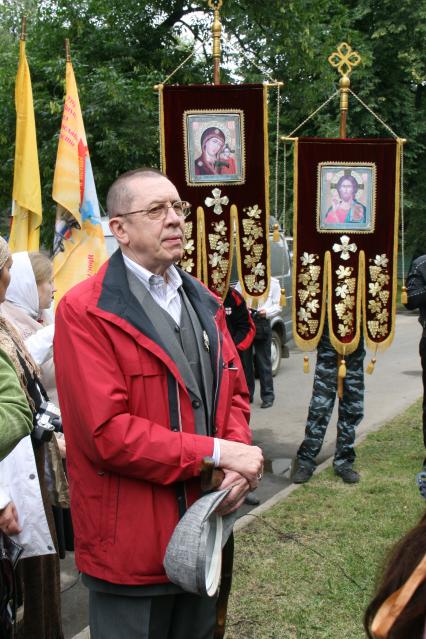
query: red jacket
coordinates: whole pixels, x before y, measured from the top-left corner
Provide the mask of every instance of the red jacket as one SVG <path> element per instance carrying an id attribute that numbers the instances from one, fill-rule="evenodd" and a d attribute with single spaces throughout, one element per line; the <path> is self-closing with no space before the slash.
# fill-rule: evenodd
<path id="1" fill-rule="evenodd" d="M 199 470 L 202 459 L 213 452 L 213 438 L 195 434 L 192 404 L 177 367 L 161 345 L 161 338 L 130 291 L 121 252 L 117 251 L 95 276 L 76 286 L 63 297 L 57 309 L 54 350 L 58 391 L 67 446 L 67 458 L 75 539 L 76 564 L 81 572 L 118 584 L 151 584 L 167 582 L 162 563 L 166 547 L 179 518 L 178 495 L 183 495 L 187 506 L 199 496 Z M 222 305 L 201 283 L 184 272 L 180 272 L 185 290 L 209 338 L 214 377 L 214 403 L 211 434 L 221 438 L 250 443 L 248 394 L 245 381 L 234 346 L 227 329 Z"/>

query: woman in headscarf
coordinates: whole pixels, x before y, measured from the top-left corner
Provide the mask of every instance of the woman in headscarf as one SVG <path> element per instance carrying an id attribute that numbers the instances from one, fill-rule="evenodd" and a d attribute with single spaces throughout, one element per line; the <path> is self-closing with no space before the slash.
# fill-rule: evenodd
<path id="1" fill-rule="evenodd" d="M 54 290 L 52 264 L 48 257 L 38 252 L 19 252 L 13 254 L 13 263 L 10 270 L 11 280 L 6 292 L 6 299 L 2 305 L 1 312 L 18 330 L 33 358 L 41 368 L 41 379 L 51 401 L 58 405 L 53 362 L 53 347 L 54 325 L 49 310 L 51 306 Z"/>
<path id="2" fill-rule="evenodd" d="M 13 254 L 13 263 L 10 270 L 10 283 L 6 292 L 6 299 L 1 308 L 1 312 L 18 330 L 33 358 L 40 367 L 40 378 L 49 399 L 53 404 L 58 405 L 53 358 L 53 348 L 54 326 L 50 311 L 54 290 L 52 263 L 48 257 L 38 252 L 19 252 Z M 64 559 L 66 550 L 74 550 L 73 533 L 69 505 L 68 484 L 59 454 L 65 459 L 66 453 L 65 439 L 62 432 L 54 434 L 56 441 L 48 442 L 48 484 L 50 499 L 53 507 L 58 545 L 59 556 Z"/>
<path id="3" fill-rule="evenodd" d="M 0 461 L 8 455 L 24 436 L 31 434 L 32 426 L 32 415 L 28 402 L 19 382 L 16 372 L 10 360 L 0 348 Z M 9 269 L 11 260 L 7 245 L 0 244 L 0 303 L 3 298 L 10 278 Z M 2 515 L 0 510 L 0 529 L 1 525 Z"/>
<path id="4" fill-rule="evenodd" d="M 18 624 L 16 636 L 23 639 L 63 639 L 61 623 L 59 559 L 55 549 L 56 542 L 53 519 L 45 479 L 45 463 L 46 443 L 35 438 L 34 430 L 32 436 L 25 436 L 0 463 L 0 529 L 24 547 L 24 552 L 17 566 L 22 580 L 24 611 L 23 620 Z M 36 423 L 36 415 L 43 401 L 43 395 L 38 376 L 38 368 L 25 346 L 19 334 L 10 323 L 0 315 L 0 350 L 6 363 L 13 367 L 20 387 L 32 416 L 32 424 Z M 6 242 L 0 237 L 0 303 L 4 301 L 9 282 L 12 259 Z"/>

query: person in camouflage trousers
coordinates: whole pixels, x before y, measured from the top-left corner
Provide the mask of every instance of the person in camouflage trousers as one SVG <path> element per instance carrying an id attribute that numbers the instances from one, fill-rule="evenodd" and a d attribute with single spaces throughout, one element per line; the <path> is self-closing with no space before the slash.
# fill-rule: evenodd
<path id="1" fill-rule="evenodd" d="M 338 356 L 330 341 L 327 326 L 318 345 L 316 366 L 314 378 L 313 389 L 305 431 L 305 437 L 297 453 L 298 469 L 293 478 L 293 483 L 304 483 L 309 480 L 315 470 L 316 464 L 315 460 L 321 449 L 325 435 L 332 413 L 337 392 L 338 370 Z M 344 380 L 343 398 L 339 400 L 336 448 L 333 462 L 335 474 L 339 476 L 347 483 L 355 483 L 359 481 L 359 475 L 353 468 L 355 457 L 354 443 L 355 439 L 355 429 L 362 420 L 364 405 L 364 374 L 363 365 L 365 354 L 364 342 L 362 335 L 358 347 L 352 354 L 345 357 L 347 371 Z"/>

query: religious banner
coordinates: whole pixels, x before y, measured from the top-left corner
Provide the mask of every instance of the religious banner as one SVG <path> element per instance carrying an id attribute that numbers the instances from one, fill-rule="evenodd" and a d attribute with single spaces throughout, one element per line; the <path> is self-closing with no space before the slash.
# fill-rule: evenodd
<path id="1" fill-rule="evenodd" d="M 160 121 L 162 169 L 177 187 L 181 198 L 190 202 L 192 209 L 186 223 L 186 237 L 185 252 L 180 264 L 183 269 L 201 279 L 220 296 L 225 296 L 229 282 L 235 245 L 239 277 L 244 295 L 257 298 L 268 293 L 269 281 L 269 172 L 268 151 L 267 88 L 263 85 L 200 85 L 176 86 L 160 85 Z"/>
<path id="2" fill-rule="evenodd" d="M 296 342 L 303 350 L 313 350 L 319 342 L 327 315 L 332 346 L 342 355 L 350 354 L 357 348 L 362 330 L 368 347 L 374 350 L 388 348 L 393 338 L 394 332 L 396 300 L 400 165 L 401 141 L 392 139 L 338 139 L 300 138 L 295 141 L 294 173 L 294 218 L 293 329 Z"/>

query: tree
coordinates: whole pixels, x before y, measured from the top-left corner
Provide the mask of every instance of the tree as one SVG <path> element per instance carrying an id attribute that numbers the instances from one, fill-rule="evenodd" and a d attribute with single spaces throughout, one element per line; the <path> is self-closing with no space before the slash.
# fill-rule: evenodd
<path id="1" fill-rule="evenodd" d="M 72 57 L 100 202 L 104 202 L 108 186 L 116 174 L 139 165 L 158 165 L 158 99 L 153 87 L 181 63 L 192 49 L 191 36 L 202 48 L 173 77 L 172 81 L 181 83 L 212 82 L 212 62 L 207 58 L 212 14 L 205 0 L 76 0 L 71 4 L 66 0 L 3 0 L 0 19 L 0 111 L 3 126 L 0 135 L 0 176 L 5 187 L 0 195 L 0 211 L 9 210 L 12 184 L 15 119 L 13 93 L 18 56 L 20 17 L 25 10 L 28 16 L 27 53 L 32 74 L 41 169 L 45 220 L 42 237 L 49 244 L 53 231 L 54 208 L 50 195 L 62 109 L 65 70 L 64 37 L 70 38 Z M 281 92 L 280 134 L 287 134 L 295 128 L 338 88 L 338 75 L 326 60 L 342 40 L 361 53 L 363 62 L 352 75 L 352 88 L 392 129 L 407 140 L 405 159 L 405 183 L 407 236 L 411 252 L 426 247 L 426 230 L 422 220 L 425 191 L 423 176 L 426 166 L 425 72 L 426 0 L 337 0 L 331 4 L 326 0 L 269 0 L 263 3 L 250 0 L 225 0 L 221 12 L 224 27 L 222 81 L 263 81 L 267 74 L 285 82 Z M 351 97 L 348 124 L 348 136 L 386 136 L 389 132 L 367 111 Z M 299 131 L 301 135 L 338 136 L 339 103 L 337 98 Z M 271 176 L 274 176 L 275 124 L 275 103 L 271 92 Z"/>

